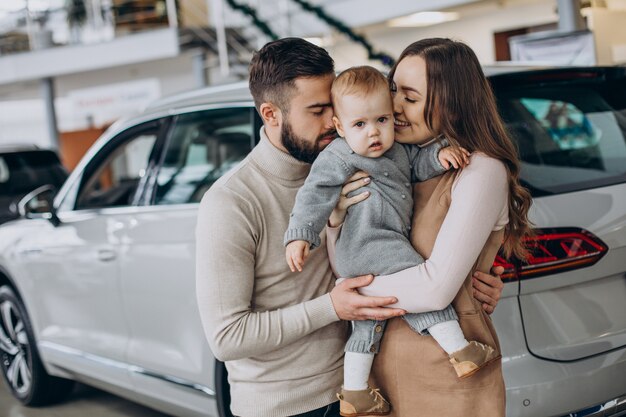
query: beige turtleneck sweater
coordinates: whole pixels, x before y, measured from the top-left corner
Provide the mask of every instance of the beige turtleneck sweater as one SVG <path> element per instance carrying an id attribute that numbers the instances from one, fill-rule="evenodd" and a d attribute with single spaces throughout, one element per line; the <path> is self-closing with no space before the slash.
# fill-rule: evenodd
<path id="1" fill-rule="evenodd" d="M 284 417 L 316 409 L 336 401 L 335 395 L 342 383 L 343 348 L 347 337 L 347 325 L 339 321 L 328 293 L 335 283 L 325 250 L 312 251 L 303 272 L 293 274 L 286 264 L 283 237 L 298 189 L 302 186 L 311 166 L 274 147 L 261 128 L 261 141 L 242 163 L 215 183 L 205 195 L 200 205 L 196 234 L 196 270 L 197 300 L 206 336 L 214 355 L 225 362 L 229 373 L 233 414 L 244 417 Z M 325 245 L 325 232 L 322 232 L 322 245 Z"/>

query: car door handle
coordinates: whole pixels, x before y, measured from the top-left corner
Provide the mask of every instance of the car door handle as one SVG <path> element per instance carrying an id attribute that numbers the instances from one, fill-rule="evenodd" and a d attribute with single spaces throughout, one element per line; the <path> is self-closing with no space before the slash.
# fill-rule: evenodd
<path id="1" fill-rule="evenodd" d="M 42 254 L 42 249 L 38 248 L 28 248 L 30 249 L 25 249 L 19 252 L 20 255 L 25 256 L 37 256 Z"/>
<path id="2" fill-rule="evenodd" d="M 105 262 L 108 262 L 114 260 L 117 256 L 115 251 L 114 250 L 106 249 L 101 249 L 97 251 L 98 260 Z"/>

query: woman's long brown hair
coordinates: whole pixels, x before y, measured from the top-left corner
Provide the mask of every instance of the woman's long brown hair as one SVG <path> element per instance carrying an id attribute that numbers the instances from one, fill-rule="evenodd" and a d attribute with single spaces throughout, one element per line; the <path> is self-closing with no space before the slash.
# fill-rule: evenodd
<path id="1" fill-rule="evenodd" d="M 402 53 L 388 75 L 391 83 L 397 66 L 405 57 L 420 56 L 425 60 L 427 73 L 427 90 L 424 118 L 430 130 L 442 134 L 449 139 L 451 143 L 461 146 L 472 152 L 479 151 L 504 163 L 508 172 L 509 195 L 509 222 L 505 229 L 505 241 L 503 246 L 506 256 L 514 255 L 520 259 L 525 259 L 526 253 L 523 238 L 531 234 L 528 212 L 532 202 L 531 196 L 527 189 L 520 185 L 519 177 L 520 165 L 517 149 L 506 132 L 503 122 L 499 115 L 493 92 L 472 49 L 463 43 L 443 38 L 432 38 L 418 41 L 408 46 Z"/>

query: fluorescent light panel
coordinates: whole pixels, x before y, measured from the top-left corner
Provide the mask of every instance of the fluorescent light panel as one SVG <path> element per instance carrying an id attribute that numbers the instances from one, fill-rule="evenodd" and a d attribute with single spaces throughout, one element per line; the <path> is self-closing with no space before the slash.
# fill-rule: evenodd
<path id="1" fill-rule="evenodd" d="M 389 20 L 388 26 L 393 27 L 422 27 L 458 20 L 460 16 L 458 12 L 441 12 L 423 11 L 425 12 L 420 12 L 407 16 Z"/>

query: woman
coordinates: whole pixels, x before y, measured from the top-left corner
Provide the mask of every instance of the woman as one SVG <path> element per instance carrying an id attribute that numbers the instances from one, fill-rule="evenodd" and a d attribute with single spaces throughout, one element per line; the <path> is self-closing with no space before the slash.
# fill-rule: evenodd
<path id="1" fill-rule="evenodd" d="M 470 165 L 459 172 L 452 172 L 414 186 L 415 207 L 411 236 L 414 247 L 427 261 L 420 265 L 392 275 L 379 277 L 361 292 L 367 295 L 396 296 L 399 301 L 395 306 L 411 312 L 438 310 L 452 302 L 466 337 L 500 349 L 493 325 L 480 302 L 475 299 L 471 271 L 488 272 L 502 243 L 507 255 L 524 256 L 523 237 L 529 233 L 528 212 L 531 202 L 530 194 L 519 184 L 519 162 L 515 148 L 506 133 L 498 113 L 494 97 L 474 52 L 463 43 L 439 38 L 421 40 L 410 45 L 404 50 L 389 75 L 394 102 L 396 140 L 401 143 L 424 144 L 443 134 L 452 143 L 473 152 Z M 374 365 L 372 386 L 381 387 L 392 404 L 394 416 L 434 415 L 505 416 L 505 392 L 500 361 L 496 362 L 470 378 L 459 380 L 449 366 L 447 357 L 432 338 L 417 335 L 401 320 L 390 321 Z"/>

